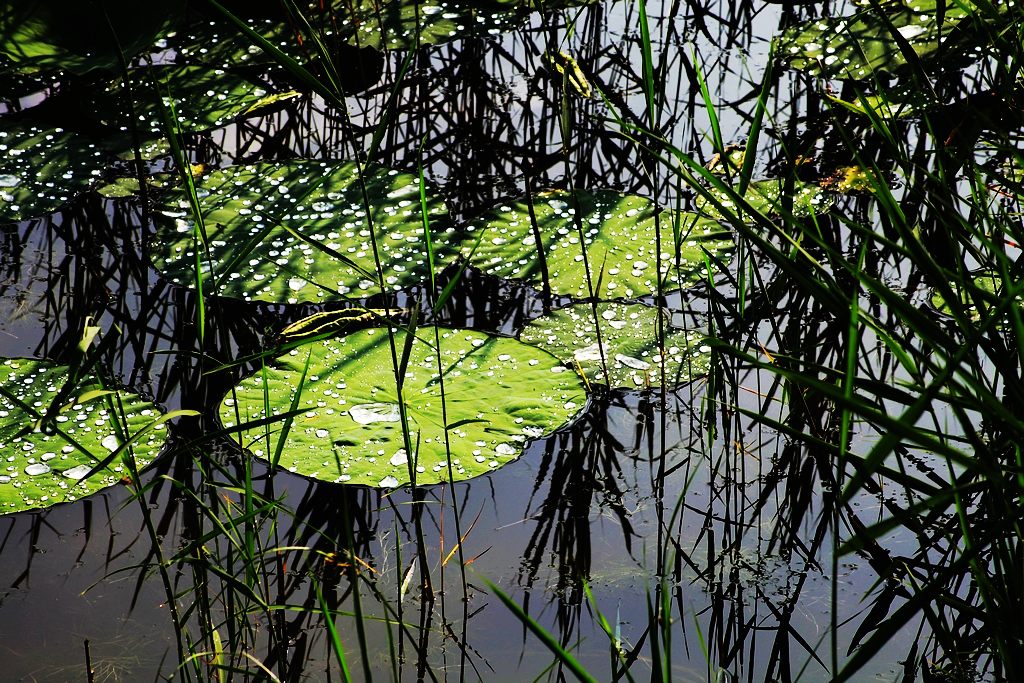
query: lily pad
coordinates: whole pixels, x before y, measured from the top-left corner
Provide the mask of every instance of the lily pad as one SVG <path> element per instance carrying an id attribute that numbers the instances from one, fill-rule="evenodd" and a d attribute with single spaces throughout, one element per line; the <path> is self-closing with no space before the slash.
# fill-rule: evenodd
<path id="1" fill-rule="evenodd" d="M 377 48 L 407 49 L 422 45 L 437 44 L 460 38 L 484 35 L 496 35 L 513 27 L 531 8 L 531 3 L 503 2 L 467 2 L 456 0 L 443 0 L 432 2 L 419 2 L 411 0 L 364 0 L 357 5 L 353 14 L 353 25 L 357 27 L 350 39 L 355 44 Z"/>
<path id="2" fill-rule="evenodd" d="M 1007 295 L 1006 284 L 1003 276 L 996 272 L 988 270 L 981 270 L 971 275 L 969 286 L 956 287 L 960 305 L 965 311 L 972 322 L 979 322 L 987 312 Z M 931 303 L 935 310 L 946 316 L 950 316 L 952 310 L 949 304 L 939 291 L 933 291 L 931 298 Z M 1016 306 L 1024 312 L 1024 298 L 1017 296 Z"/>
<path id="3" fill-rule="evenodd" d="M 106 198 L 113 199 L 125 198 L 134 196 L 138 194 L 140 190 L 138 179 L 133 177 L 118 177 L 111 182 L 97 188 L 97 193 Z"/>
<path id="4" fill-rule="evenodd" d="M 750 206 L 758 212 L 765 215 L 778 215 L 783 206 L 785 183 L 783 179 L 768 179 L 749 183 L 744 198 Z M 828 210 L 834 202 L 833 197 L 818 185 L 796 181 L 791 195 L 793 216 L 805 216 L 822 213 Z M 723 220 L 725 216 L 718 206 L 701 196 L 697 200 L 697 209 L 707 217 L 716 220 Z M 742 213 L 728 194 L 717 189 L 711 189 L 711 192 L 727 211 Z"/>
<path id="5" fill-rule="evenodd" d="M 876 188 L 887 184 L 884 178 L 877 174 L 873 169 L 860 166 L 853 165 L 836 168 L 818 181 L 820 186 L 831 192 L 842 194 L 875 193 Z"/>
<path id="6" fill-rule="evenodd" d="M 162 135 L 166 132 L 162 113 L 168 105 L 164 98 L 170 97 L 173 101 L 181 130 L 187 132 L 199 132 L 223 126 L 243 116 L 249 115 L 274 102 L 275 98 L 265 87 L 236 73 L 221 69 L 193 66 L 164 65 L 138 69 L 131 72 L 132 112 L 139 130 L 144 133 Z M 122 129 L 127 129 L 128 108 L 122 103 L 122 96 L 125 91 L 123 79 L 118 79 L 94 96 L 91 106 L 101 124 Z"/>
<path id="7" fill-rule="evenodd" d="M 327 71 L 317 41 L 322 45 L 333 67 L 330 74 L 345 93 L 350 94 L 363 90 L 378 82 L 383 73 L 384 58 L 378 51 L 371 48 L 360 49 L 348 43 L 330 27 L 332 23 L 315 21 L 317 34 L 313 37 L 303 28 L 291 22 L 256 19 L 247 21 L 248 26 L 278 49 L 303 66 L 317 78 L 324 79 Z M 234 25 L 220 20 L 194 25 L 165 44 L 177 52 L 179 59 L 191 64 L 203 64 L 217 68 L 258 67 L 264 75 L 270 75 L 273 81 L 284 79 L 292 81 L 295 87 L 304 88 L 309 85 L 295 79 L 288 71 L 280 68 L 277 59 L 257 45 Z"/>
<path id="8" fill-rule="evenodd" d="M 97 387 L 91 379 L 80 381 L 71 400 L 55 417 L 55 430 L 39 431 L 35 424 L 68 380 L 67 368 L 35 360 L 5 359 L 0 362 L 0 448 L 5 459 L 0 466 L 0 512 L 9 513 L 46 507 L 62 502 L 75 500 L 117 483 L 130 472 L 122 457 L 134 457 L 135 466 L 141 470 L 156 457 L 166 439 L 163 423 L 155 424 L 108 466 L 87 477 L 96 464 L 107 458 L 125 443 L 124 436 L 138 433 L 161 418 L 161 413 L 151 404 L 126 391 L 116 391 L 116 398 L 123 415 L 114 412 L 109 401 L 111 392 L 94 391 Z"/>
<path id="9" fill-rule="evenodd" d="M 968 56 L 974 46 L 980 45 L 984 35 L 977 27 L 984 20 L 985 14 L 966 2 L 941 0 L 944 6 L 943 20 L 940 26 L 937 0 L 887 3 L 884 18 L 875 9 L 866 9 L 852 16 L 817 19 L 788 28 L 778 39 L 779 54 L 793 67 L 813 74 L 835 79 L 869 80 L 883 73 L 896 75 L 909 64 L 889 25 L 908 43 L 918 59 L 924 62 L 941 52 L 942 66 L 949 67 L 949 59 Z"/>
<path id="10" fill-rule="evenodd" d="M 349 39 L 353 43 L 376 48 L 408 49 L 423 45 L 437 44 L 462 38 L 496 35 L 513 28 L 524 20 L 539 5 L 531 0 L 491 0 L 487 1 L 449 0 L 433 0 L 425 3 L 415 0 L 361 0 L 354 8 L 351 24 L 357 28 Z M 546 0 L 541 6 L 546 11 L 588 4 L 594 0 Z"/>
<path id="11" fill-rule="evenodd" d="M 157 47 L 174 49 L 180 59 L 190 64 L 202 64 L 223 69 L 251 65 L 267 66 L 274 63 L 272 56 L 267 54 L 259 47 L 254 45 L 233 25 L 220 20 L 212 20 L 206 22 L 194 24 L 166 40 L 159 42 Z M 278 48 L 291 55 L 294 49 L 294 37 L 288 26 L 282 22 L 265 19 L 248 21 L 250 27 Z"/>
<path id="12" fill-rule="evenodd" d="M 94 142 L 79 134 L 22 119 L 18 121 L 0 119 L 0 221 L 15 222 L 53 212 L 87 189 L 100 174 L 105 165 L 106 156 Z"/>
<path id="13" fill-rule="evenodd" d="M 411 345 L 408 364 L 403 376 L 403 398 L 409 433 L 408 444 L 404 438 L 388 331 L 372 329 L 305 345 L 272 361 L 266 369 L 266 383 L 261 372 L 245 380 L 220 404 L 219 415 L 226 428 L 266 418 L 267 403 L 271 415 L 280 415 L 290 410 L 308 358 L 309 366 L 297 405 L 302 412 L 290 426 L 278 465 L 298 474 L 328 481 L 391 488 L 411 482 L 410 469 L 418 485 L 448 482 L 450 461 L 453 480 L 463 480 L 484 474 L 518 458 L 528 440 L 549 434 L 573 418 L 585 405 L 586 397 L 581 380 L 547 352 L 515 340 L 467 330 L 439 329 L 442 377 L 438 370 L 433 328 L 419 328 Z M 258 457 L 271 460 L 278 446 L 284 422 L 243 429 L 240 441 Z M 395 345 L 401 351 L 406 343 L 406 331 L 395 331 Z"/>
<path id="14" fill-rule="evenodd" d="M 266 163 L 222 169 L 196 181 L 208 239 L 208 253 L 203 256 L 206 292 L 234 298 L 290 303 L 333 299 L 339 296 L 363 297 L 379 291 L 370 227 L 372 223 L 386 290 L 397 290 L 429 278 L 418 177 L 364 164 L 361 185 L 358 165 L 348 162 L 296 161 L 282 164 Z M 168 194 L 158 209 L 163 225 L 152 256 L 155 265 L 172 281 L 184 285 L 194 284 L 194 224 L 189 202 L 183 189 Z M 449 228 L 445 204 L 427 191 L 427 209 L 438 260 L 444 257 Z M 370 204 L 370 222 L 364 209 L 363 186 Z"/>
<path id="15" fill-rule="evenodd" d="M 122 57 L 130 60 L 149 46 L 182 15 L 184 3 L 179 0 L 145 3 L 128 0 L 104 0 L 102 7 L 78 0 L 39 0 L 28 2 L 6 2 L 0 9 L 0 31 L 4 38 L 0 46 L 0 52 L 24 71 L 53 70 L 82 74 L 97 68 L 114 72 L 120 70 Z"/>
<path id="16" fill-rule="evenodd" d="M 593 307 L 588 304 L 579 304 L 558 310 L 530 322 L 519 335 L 522 341 L 545 349 L 577 368 L 590 382 L 606 384 L 610 387 L 632 389 L 660 386 L 662 381 L 662 364 L 668 385 L 683 384 L 708 373 L 710 366 L 710 347 L 705 345 L 705 337 L 696 331 L 686 331 L 671 327 L 669 317 L 663 310 L 637 304 L 599 303 L 596 308 L 601 337 L 599 345 Z M 665 332 L 664 343 L 658 344 L 659 315 Z"/>
<path id="17" fill-rule="evenodd" d="M 723 257 L 733 245 L 730 234 L 717 223 L 690 213 L 663 212 L 656 224 L 657 205 L 645 198 L 608 191 L 577 192 L 551 191 L 536 194 L 533 199 L 533 211 L 542 243 L 551 291 L 556 294 L 585 298 L 589 296 L 585 264 L 589 265 L 595 296 L 606 299 L 631 298 L 657 292 L 658 266 L 664 290 L 678 289 L 705 277 L 705 250 Z M 463 252 L 477 268 L 501 277 L 524 281 L 539 289 L 543 283 L 543 273 L 527 200 L 521 199 L 492 210 L 468 224 Z M 656 249 L 659 228 L 661 239 L 661 253 Z M 579 226 L 584 234 L 584 244 L 580 245 Z"/>
<path id="18" fill-rule="evenodd" d="M 885 119 L 904 119 L 913 117 L 938 107 L 940 103 L 935 99 L 934 95 L 922 89 L 914 87 L 891 89 L 883 95 L 862 94 L 858 99 L 848 101 L 831 94 L 825 93 L 826 99 L 843 108 L 856 114 L 864 116 L 872 115 Z"/>

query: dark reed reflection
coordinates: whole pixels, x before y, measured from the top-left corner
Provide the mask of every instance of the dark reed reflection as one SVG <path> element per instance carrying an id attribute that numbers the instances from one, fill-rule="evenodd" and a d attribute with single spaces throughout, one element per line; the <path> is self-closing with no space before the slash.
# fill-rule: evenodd
<path id="1" fill-rule="evenodd" d="M 168 676 L 186 659 L 187 678 L 337 680 L 342 670 L 326 623 L 336 624 L 353 678 L 437 680 L 569 679 L 570 675 L 482 586 L 492 579 L 600 679 L 786 680 L 834 676 L 837 661 L 869 652 L 886 663 L 905 659 L 907 675 L 1003 674 L 978 655 L 995 642 L 1020 643 L 1020 500 L 1011 493 L 1020 468 L 1019 434 L 1008 414 L 983 414 L 950 393 L 920 417 L 930 435 L 977 452 L 984 467 L 949 471 L 928 449 L 901 444 L 855 497 L 842 497 L 843 486 L 869 464 L 863 456 L 887 432 L 884 424 L 854 417 L 835 393 L 853 356 L 857 393 L 870 408 L 896 415 L 916 398 L 900 387 L 941 375 L 915 331 L 865 278 L 884 283 L 927 321 L 935 316 L 918 294 L 947 271 L 911 269 L 895 243 L 901 229 L 865 195 L 840 198 L 841 219 L 818 216 L 764 238 L 796 263 L 788 272 L 741 239 L 735 269 L 693 292 L 667 293 L 663 300 L 688 327 L 704 328 L 740 352 L 717 354 L 709 377 L 673 390 L 625 393 L 595 390 L 588 410 L 573 425 L 529 447 L 517 463 L 472 482 L 389 493 L 315 482 L 269 468 L 234 445 L 215 417 L 216 406 L 239 378 L 254 371 L 282 327 L 318 311 L 353 306 L 423 311 L 422 321 L 512 334 L 549 308 L 567 303 L 450 263 L 439 264 L 439 287 L 460 278 L 442 311 L 428 310 L 436 294 L 421 287 L 397 295 L 321 305 L 240 304 L 166 283 L 144 256 L 150 224 L 141 198 L 107 201 L 90 192 L 57 214 L 0 229 L 0 336 L 5 353 L 63 359 L 92 319 L 104 329 L 100 372 L 166 407 L 201 411 L 177 424 L 174 445 L 141 480 L 72 506 L 2 519 L 0 539 L 4 562 L 0 615 L 13 641 L 26 589 L 69 576 L 64 597 L 127 583 L 112 600 L 155 635 L 132 671 Z M 771 32 L 833 8 L 823 5 L 687 2 L 650 8 L 656 116 L 647 111 L 637 4 L 608 2 L 542 17 L 498 38 L 468 38 L 414 53 L 343 53 L 337 60 L 361 60 L 343 112 L 306 91 L 264 114 L 185 139 L 190 161 L 215 167 L 275 160 L 360 157 L 436 180 L 459 222 L 527 190 L 608 187 L 692 209 L 696 193 L 658 166 L 667 141 L 705 163 L 716 156 L 697 72 L 710 81 L 725 142 L 745 141 Z M 971 119 L 982 81 L 967 73 L 944 74 L 936 89 L 952 104 L 939 115 L 899 122 L 893 136 L 909 151 L 900 157 L 876 128 L 827 106 L 811 78 L 775 73 L 755 172 L 817 181 L 854 161 L 899 179 L 894 201 L 926 238 L 931 259 L 950 272 L 981 258 L 975 245 L 947 227 L 961 206 L 940 180 L 965 165 L 982 136 L 1008 135 L 1020 125 L 1018 110 L 1005 106 L 979 123 Z M 962 329 L 936 319 L 933 338 L 944 348 L 977 347 L 980 357 L 962 361 L 977 383 L 1015 407 L 1020 397 L 1019 339 L 1002 327 L 964 337 Z M 841 296 L 826 297 L 800 274 L 793 242 L 817 259 Z M 563 50 L 604 97 L 571 91 L 549 57 Z M 95 637 L 107 625 L 95 614 L 83 628 Z M 890 350 L 896 345 L 921 367 L 912 371 Z M 894 518 L 906 535 L 875 527 Z M 200 308 L 211 322 L 200 336 Z M 60 660 L 79 661 L 69 645 Z M 857 292 L 861 321 L 850 314 Z"/>

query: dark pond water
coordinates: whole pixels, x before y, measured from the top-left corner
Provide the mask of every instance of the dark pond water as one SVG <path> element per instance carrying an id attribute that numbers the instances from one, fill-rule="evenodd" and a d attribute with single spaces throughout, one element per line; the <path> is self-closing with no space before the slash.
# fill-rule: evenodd
<path id="1" fill-rule="evenodd" d="M 90 320 L 107 340 L 100 365 L 109 379 L 168 410 L 193 409 L 202 414 L 176 420 L 167 452 L 141 476 L 141 502 L 122 484 L 80 501 L 0 518 L 0 639 L 5 680 L 85 680 L 87 650 L 97 680 L 344 680 L 474 680 L 497 681 L 571 680 L 574 676 L 487 585 L 493 582 L 599 680 L 829 680 L 908 592 L 884 593 L 897 579 L 879 560 L 942 555 L 915 531 L 887 528 L 864 550 L 834 557 L 836 546 L 911 503 L 903 478 L 867 486 L 839 506 L 831 461 L 843 418 L 836 404 L 734 354 L 715 352 L 711 373 L 667 389 L 594 391 L 577 418 L 551 436 L 529 442 L 521 457 L 493 472 L 456 484 L 385 490 L 321 482 L 270 468 L 216 439 L 218 405 L 233 383 L 258 366 L 214 368 L 260 351 L 284 325 L 324 309 L 322 304 L 276 304 L 198 297 L 193 289 L 165 281 L 149 261 L 151 209 L 138 197 L 109 199 L 89 190 L 53 214 L 0 227 L 0 356 L 67 361 Z M 508 30 L 365 59 L 362 70 L 351 53 L 339 67 L 366 78 L 359 92 L 344 97 L 347 114 L 317 95 L 301 94 L 258 114 L 184 138 L 190 160 L 207 168 L 298 158 L 350 159 L 357 148 L 385 167 L 423 174 L 438 187 L 457 223 L 525 193 L 547 188 L 613 189 L 692 209 L 695 193 L 657 157 L 672 145 L 705 165 L 713 160 L 716 125 L 727 144 L 745 145 L 773 37 L 802 19 L 850 13 L 848 6 L 747 3 L 648 3 L 659 142 L 619 125 L 647 127 L 643 40 L 637 4 L 607 2 L 530 17 Z M 640 297 L 641 303 L 666 305 L 676 325 L 703 331 L 745 354 L 843 372 L 850 322 L 798 288 L 766 255 L 740 238 L 729 266 L 686 291 Z M 779 178 L 792 158 L 842 156 L 817 82 L 796 71 L 781 71 L 771 82 L 753 176 Z M 511 335 L 549 306 L 541 293 L 469 268 L 445 306 L 425 321 Z M 854 680 L 911 680 L 935 647 L 928 619 L 914 618 L 857 669 Z M 863 243 L 838 215 L 871 223 L 874 209 L 864 195 L 846 195 L 818 224 L 842 252 L 856 254 Z M 863 331 L 859 363 L 865 375 L 894 386 L 909 377 L 873 330 Z M 888 285 L 921 298 L 913 267 L 878 253 L 869 267 Z M 566 97 L 562 78 L 545 54 L 571 54 L 599 95 Z M 88 92 L 66 90 L 9 98 L 8 115 L 55 100 L 89 107 Z M 910 443 L 901 466 L 907 480 L 927 479 L 946 462 Z M 369 307 L 431 307 L 425 286 L 359 300 Z M 854 420 L 843 452 L 869 453 L 884 432 Z M 316 589 L 333 612 L 348 670 L 338 664 Z M 900 327 L 890 309 L 876 304 L 870 312 L 884 330 Z M 267 87 L 290 89 L 280 67 L 266 68 Z M 148 162 L 153 173 L 174 170 L 167 154 Z M 211 325 L 201 341 L 195 323 L 201 306 Z M 174 35 L 154 58 L 174 61 Z M 957 438 L 961 421 L 932 427 Z M 966 581 L 952 592 L 976 600 Z M 456 269 L 437 270 L 442 285 Z M 700 94 L 703 77 L 713 108 Z"/>

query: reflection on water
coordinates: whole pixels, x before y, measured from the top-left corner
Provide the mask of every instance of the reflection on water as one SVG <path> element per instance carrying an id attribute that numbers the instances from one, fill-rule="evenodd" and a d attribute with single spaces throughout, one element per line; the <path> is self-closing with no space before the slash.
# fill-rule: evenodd
<path id="1" fill-rule="evenodd" d="M 868 482 L 865 494 L 839 501 L 834 463 L 842 413 L 827 396 L 719 355 L 710 377 L 669 392 L 595 392 L 586 415 L 498 472 L 453 486 L 384 492 L 315 482 L 267 470 L 234 447 L 213 416 L 218 402 L 238 378 L 259 368 L 258 354 L 281 327 L 322 308 L 206 299 L 160 280 L 142 254 L 151 226 L 136 203 L 89 196 L 53 216 L 0 230 L 0 349 L 7 355 L 65 359 L 90 317 L 114 338 L 101 362 L 113 379 L 168 407 L 203 409 L 203 417 L 179 423 L 177 447 L 144 477 L 138 501 L 126 487 L 52 510 L 0 519 L 0 642 L 4 643 L 5 678 L 40 680 L 82 679 L 87 639 L 95 669 L 111 681 L 170 676 L 183 659 L 179 634 L 187 632 L 197 652 L 180 676 L 211 677 L 215 643 L 225 644 L 225 663 L 259 680 L 262 668 L 285 680 L 337 680 L 340 666 L 324 619 L 335 621 L 352 675 L 414 680 L 564 680 L 571 675 L 483 586 L 493 580 L 599 679 L 646 678 L 660 666 L 671 680 L 824 680 L 864 636 L 888 610 L 910 599 L 898 559 L 932 552 L 907 534 L 868 540 L 859 551 L 832 562 L 837 539 L 848 537 L 908 502 L 902 494 Z M 472 217 L 505 198 L 548 187 L 611 188 L 687 205 L 692 194 L 656 168 L 649 133 L 628 140 L 608 124 L 609 104 L 632 125 L 647 128 L 637 5 L 618 1 L 552 15 L 496 38 L 460 40 L 412 55 L 385 55 L 380 82 L 347 99 L 348 117 L 313 96 L 284 101 L 276 111 L 191 140 L 194 161 L 214 165 L 304 157 L 349 157 L 376 144 L 374 161 L 411 171 L 421 164 L 460 220 Z M 747 3 L 665 4 L 650 10 L 659 135 L 705 162 L 712 156 L 710 117 L 700 95 L 697 72 L 706 75 L 726 142 L 744 141 L 772 33 L 818 7 Z M 845 365 L 848 326 L 741 245 L 735 266 L 719 285 L 664 297 L 677 322 L 706 329 L 763 360 L 768 339 L 786 354 L 770 361 L 789 368 L 841 368 Z M 513 334 L 546 309 L 569 302 L 467 271 L 440 312 L 425 314 L 426 321 Z M 797 156 L 829 160 L 835 135 L 804 80 L 780 78 L 758 154 L 758 169 L 780 168 Z M 896 678 L 926 627 L 915 622 L 865 669 L 864 677 Z M 570 53 L 602 98 L 567 97 L 545 53 Z M 913 292 L 920 284 L 885 252 L 867 257 L 864 268 Z M 430 309 L 431 295 L 416 288 L 365 305 Z M 823 217 L 819 231 L 844 251 L 854 254 L 861 243 L 838 222 Z M 879 352 L 870 371 L 882 382 L 900 376 L 890 357 Z M 856 425 L 849 436 L 854 448 L 870 444 L 878 435 Z M 759 291 L 740 301 L 738 281 L 757 277 Z M 214 324 L 201 342 L 195 329 L 200 307 Z M 867 213 L 863 199 L 849 198 L 847 215 Z M 452 266 L 438 273 L 441 286 L 456 274 Z M 928 478 L 925 457 L 912 477 Z M 876 301 L 872 313 L 883 320 L 888 313 Z"/>

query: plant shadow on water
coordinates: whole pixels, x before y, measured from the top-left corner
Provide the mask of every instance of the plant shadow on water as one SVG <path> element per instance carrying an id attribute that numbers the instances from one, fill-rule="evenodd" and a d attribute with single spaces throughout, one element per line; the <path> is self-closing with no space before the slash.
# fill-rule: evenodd
<path id="1" fill-rule="evenodd" d="M 1020 47 L 1010 3 L 838 6 L 738 3 L 573 2 L 428 5 L 410 2 L 191 4 L 121 22 L 125 8 L 113 0 L 95 36 L 68 28 L 83 15 L 0 8 L 0 222 L 0 360 L 33 358 L 68 367 L 66 385 L 24 395 L 16 371 L 0 377 L 3 505 L 0 527 L 0 634 L 7 680 L 1016 680 L 1024 653 L 1021 607 L 1021 258 Z M 107 489 L 51 508 L 16 492 L 30 477 L 52 476 L 65 491 L 96 475 L 110 475 Z M 72 454 L 111 414 L 120 425 L 86 467 L 58 469 L 56 452 L 25 454 L 59 436 Z M 136 396 L 174 417 L 163 455 L 139 474 L 143 437 L 165 426 L 127 413 Z M 650 320 L 647 338 L 630 338 L 629 320 Z M 553 322 L 560 314 L 584 318 L 566 334 Z"/>

